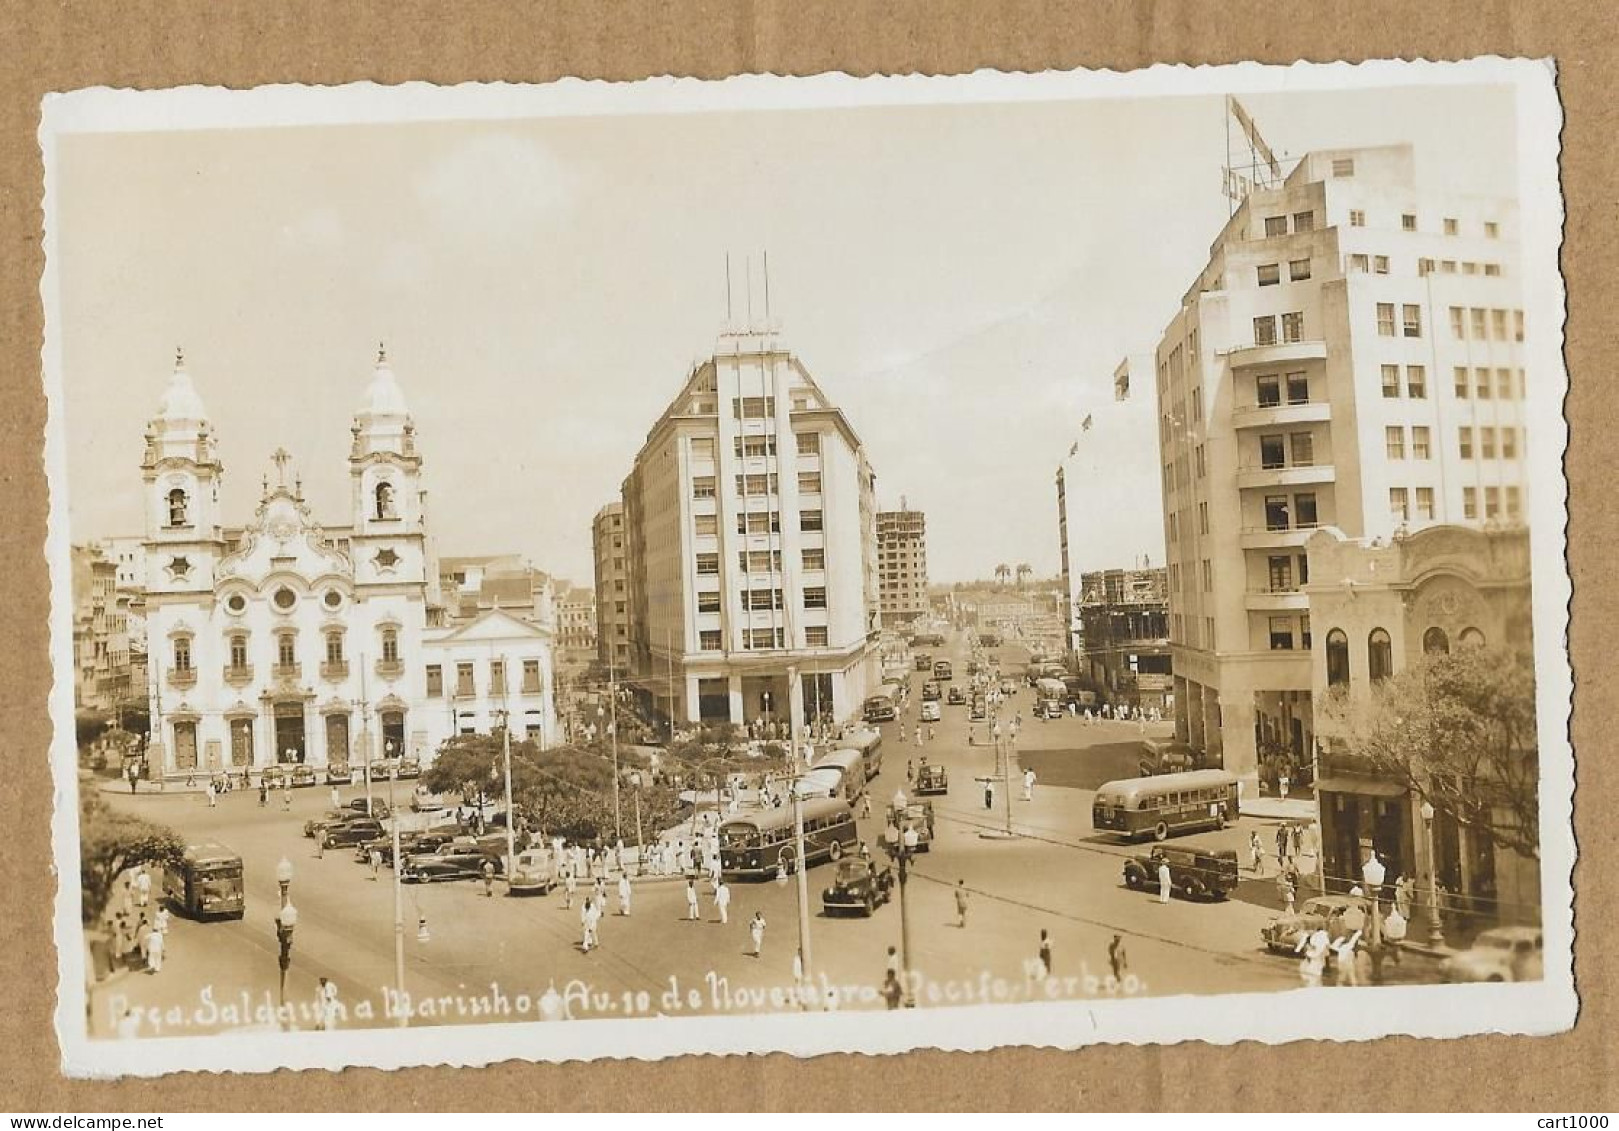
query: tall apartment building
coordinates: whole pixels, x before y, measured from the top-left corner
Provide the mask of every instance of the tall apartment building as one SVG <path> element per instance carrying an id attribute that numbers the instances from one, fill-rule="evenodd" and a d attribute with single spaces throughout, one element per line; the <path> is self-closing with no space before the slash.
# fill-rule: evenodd
<path id="1" fill-rule="evenodd" d="M 1409 145 L 1309 153 L 1278 187 L 1254 190 L 1230 219 L 1156 349 L 1160 453 L 1170 585 L 1170 620 L 1178 737 L 1223 759 L 1225 767 L 1252 780 L 1260 746 L 1280 747 L 1303 759 L 1313 744 L 1306 540 L 1316 526 L 1333 526 L 1350 538 L 1382 539 L 1440 522 L 1473 525 L 1518 521 L 1524 507 L 1524 381 L 1516 203 L 1506 199 L 1444 198 L 1422 190 Z"/>
<path id="2" fill-rule="evenodd" d="M 1148 387 L 1154 367 L 1150 355 L 1133 355 L 1122 359 L 1114 370 L 1112 399 L 1092 407 L 1076 425 L 1078 434 L 1056 471 L 1056 488 L 1061 574 L 1066 602 L 1066 649 L 1075 655 L 1083 650 L 1082 575 L 1101 570 L 1150 565 L 1153 559 L 1161 561 L 1163 510 L 1157 467 L 1155 409 Z M 1120 484 L 1129 484 L 1129 495 L 1121 494 Z"/>
<path id="3" fill-rule="evenodd" d="M 602 669 L 616 675 L 629 670 L 630 650 L 627 574 L 622 502 L 616 501 L 605 506 L 595 515 L 592 526 L 596 606 L 596 634 L 598 662 Z"/>
<path id="4" fill-rule="evenodd" d="M 902 510 L 877 512 L 876 519 L 880 607 L 883 627 L 896 627 L 913 621 L 929 613 L 925 517 L 923 512 L 905 508 L 902 500 Z"/>
<path id="5" fill-rule="evenodd" d="M 733 332 L 723 335 L 713 357 L 697 366 L 649 433 L 622 488 L 632 669 L 636 688 L 655 711 L 681 723 L 727 720 L 736 723 L 849 718 L 857 712 L 875 676 L 879 622 L 873 474 L 858 436 L 797 358 L 766 333 Z M 798 695 L 788 684 L 794 668 L 799 674 Z"/>

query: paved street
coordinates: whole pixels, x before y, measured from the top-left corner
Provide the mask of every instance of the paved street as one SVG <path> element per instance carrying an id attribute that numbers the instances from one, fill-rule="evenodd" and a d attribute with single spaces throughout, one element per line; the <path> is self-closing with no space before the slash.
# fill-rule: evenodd
<path id="1" fill-rule="evenodd" d="M 935 739 L 920 751 L 885 723 L 884 770 L 872 784 L 874 817 L 860 822 L 860 835 L 880 858 L 880 813 L 904 780 L 906 761 L 924 753 L 950 770 L 950 793 L 934 799 L 938 833 L 931 852 L 917 858 L 909 887 L 913 967 L 922 977 L 919 1005 L 1045 995 L 1050 987 L 1031 986 L 1024 972 L 1044 928 L 1053 939 L 1054 967 L 1060 997 L 1102 993 L 1082 976 L 1107 974 L 1107 946 L 1114 932 L 1123 935 L 1141 992 L 1155 995 L 1289 989 L 1299 984 L 1294 962 L 1261 952 L 1257 933 L 1278 905 L 1273 879 L 1248 876 L 1226 903 L 1159 902 L 1121 884 L 1122 860 L 1140 848 L 1091 831 L 1089 785 L 1135 773 L 1137 723 L 1025 720 L 1017 745 L 1018 765 L 1076 785 L 1039 784 L 1028 803 L 1013 786 L 1011 840 L 994 837 L 1006 824 L 1005 793 L 986 811 L 978 778 L 995 771 L 992 747 L 967 745 L 967 708 L 947 705 Z M 463 882 L 403 888 L 407 988 L 422 1024 L 533 1019 L 538 996 L 551 985 L 569 998 L 572 1017 L 771 1009 L 768 991 L 790 987 L 797 929 L 795 884 L 735 883 L 728 925 L 721 925 L 704 884 L 701 922 L 686 922 L 683 881 L 637 883 L 630 920 L 608 915 L 597 952 L 580 952 L 578 911 L 564 909 L 560 891 L 544 897 L 485 898 L 481 884 Z M 222 839 L 244 855 L 248 911 L 241 922 L 195 923 L 177 918 L 164 971 L 126 976 L 94 995 L 92 1030 L 105 1036 L 125 1007 L 166 1010 L 162 1031 L 196 1033 L 267 1021 L 277 988 L 275 863 L 284 855 L 296 866 L 291 897 L 299 912 L 287 1000 L 311 1002 L 319 976 L 335 980 L 357 1026 L 389 1024 L 384 987 L 394 986 L 393 886 L 387 869 L 379 883 L 343 849 L 317 857 L 301 823 L 330 803 L 326 787 L 295 791 L 292 812 L 258 808 L 256 794 L 232 793 L 211 810 L 200 795 L 145 795 L 116 802 L 192 834 Z M 819 896 L 832 871 L 824 865 L 811 871 L 811 967 L 818 980 L 841 988 L 841 1007 L 878 1008 L 887 947 L 901 943 L 898 899 L 868 919 L 821 916 Z M 1244 851 L 1249 830 L 1257 825 L 1269 837 L 1272 823 L 1244 819 L 1225 831 L 1191 839 Z M 768 922 L 763 957 L 751 958 L 747 924 L 757 909 Z M 961 879 L 972 892 L 968 926 L 957 927 L 952 888 Z M 514 1012 L 480 1011 L 474 1001 L 495 985 Z M 965 684 L 965 644 L 958 636 L 952 646 L 958 683 Z M 1028 694 L 1021 691 L 1000 714 L 1028 713 Z M 1409 956 L 1400 975 L 1421 978 L 1426 966 Z M 426 919 L 428 939 L 417 938 L 418 920 Z"/>

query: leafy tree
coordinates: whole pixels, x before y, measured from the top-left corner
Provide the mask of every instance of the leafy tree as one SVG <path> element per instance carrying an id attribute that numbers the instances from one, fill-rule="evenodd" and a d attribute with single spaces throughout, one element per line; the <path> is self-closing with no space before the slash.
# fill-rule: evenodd
<path id="1" fill-rule="evenodd" d="M 1329 699 L 1326 710 L 1346 722 L 1350 751 L 1346 764 L 1356 763 L 1374 775 L 1394 780 L 1489 843 L 1539 859 L 1539 813 L 1534 672 L 1530 656 L 1498 649 L 1465 647 L 1451 653 L 1427 656 L 1385 680 L 1370 699 L 1356 702 L 1337 692 Z"/>
<path id="2" fill-rule="evenodd" d="M 90 788 L 85 788 L 80 797 L 81 916 L 86 925 L 97 922 L 105 912 L 117 878 L 127 869 L 140 865 L 157 868 L 177 863 L 183 858 L 185 843 L 178 833 L 168 827 L 116 810 Z"/>

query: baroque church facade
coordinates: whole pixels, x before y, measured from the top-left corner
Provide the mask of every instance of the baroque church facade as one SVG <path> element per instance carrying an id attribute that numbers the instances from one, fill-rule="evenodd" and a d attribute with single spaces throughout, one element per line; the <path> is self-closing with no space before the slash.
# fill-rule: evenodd
<path id="1" fill-rule="evenodd" d="M 173 780 L 287 764 L 359 766 L 368 759 L 413 758 L 425 766 L 450 735 L 494 732 L 504 725 L 545 747 L 557 741 L 553 675 L 554 619 L 521 620 L 495 608 L 466 623 L 446 624 L 441 605 L 414 421 L 385 355 L 381 352 L 351 429 L 349 523 L 326 527 L 315 521 L 286 451 L 277 450 L 253 517 L 243 528 L 225 526 L 218 499 L 223 470 L 213 426 L 181 357 L 149 427 L 142 464 L 145 496 L 145 578 L 152 729 L 147 774 Z"/>

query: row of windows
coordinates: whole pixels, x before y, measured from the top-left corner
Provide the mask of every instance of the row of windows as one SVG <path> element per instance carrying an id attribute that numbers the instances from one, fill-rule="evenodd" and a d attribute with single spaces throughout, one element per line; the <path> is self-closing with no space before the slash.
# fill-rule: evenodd
<path id="1" fill-rule="evenodd" d="M 1268 470 L 1281 469 L 1289 466 L 1298 467 L 1313 466 L 1313 433 L 1305 431 L 1288 434 L 1261 435 L 1260 440 L 1261 467 Z M 1287 456 L 1291 448 L 1291 461 Z"/>
<path id="2" fill-rule="evenodd" d="M 1523 369 L 1498 368 L 1494 370 L 1494 380 L 1492 385 L 1492 369 L 1482 367 L 1471 370 L 1472 378 L 1470 382 L 1468 368 L 1458 366 L 1453 369 L 1455 396 L 1459 399 L 1511 399 L 1527 396 Z"/>
<path id="3" fill-rule="evenodd" d="M 1461 426 L 1458 430 L 1459 454 L 1462 459 L 1476 458 L 1485 459 L 1499 458 L 1509 460 L 1518 458 L 1518 430 L 1513 427 L 1480 427 L 1476 429 L 1477 445 L 1475 450 L 1475 429 Z M 1496 442 L 1499 435 L 1499 448 Z"/>
<path id="4" fill-rule="evenodd" d="M 1270 346 L 1278 343 L 1277 331 L 1278 317 L 1274 315 L 1258 316 L 1253 319 L 1254 335 L 1255 346 Z M 1288 312 L 1280 315 L 1281 336 L 1280 341 L 1287 343 L 1296 343 L 1304 340 L 1303 312 Z"/>
<path id="5" fill-rule="evenodd" d="M 1326 635 L 1327 686 L 1348 688 L 1350 682 L 1350 669 L 1347 634 L 1343 630 L 1335 628 Z M 1373 683 L 1382 683 L 1394 674 L 1392 642 L 1388 631 L 1375 627 L 1367 636 L 1368 676 Z M 1424 632 L 1422 643 L 1424 653 L 1430 655 L 1449 653 L 1450 647 L 1448 633 L 1434 625 Z M 1477 627 L 1468 627 L 1459 635 L 1459 644 L 1465 648 L 1483 647 L 1486 642 L 1485 634 Z"/>
<path id="6" fill-rule="evenodd" d="M 298 665 L 298 633 L 290 630 L 275 632 L 276 663 L 284 668 Z M 227 640 L 229 668 L 246 669 L 251 663 L 250 635 L 244 633 L 232 633 Z M 172 669 L 177 672 L 193 671 L 192 637 L 181 635 L 172 640 Z M 345 632 L 339 628 L 323 632 L 325 647 L 325 664 L 345 663 Z M 392 663 L 399 661 L 398 630 L 387 628 L 380 632 L 381 660 Z"/>
<path id="7" fill-rule="evenodd" d="M 1283 378 L 1274 374 L 1256 376 L 1256 406 L 1261 407 L 1277 407 L 1282 404 Z M 1285 374 L 1285 388 L 1287 404 L 1292 405 L 1310 403 L 1310 389 L 1307 375 L 1303 371 Z"/>
<path id="8" fill-rule="evenodd" d="M 1446 274 L 1483 275 L 1489 277 L 1501 277 L 1502 265 L 1498 262 L 1439 260 L 1421 257 L 1417 261 L 1417 274 L 1424 277 L 1436 273 Z M 1385 255 L 1361 253 L 1351 253 L 1347 261 L 1347 270 L 1351 273 L 1371 273 L 1383 275 L 1390 274 L 1390 257 Z"/>
<path id="9" fill-rule="evenodd" d="M 743 649 L 756 650 L 780 649 L 785 647 L 785 630 L 781 628 L 752 628 L 742 630 L 740 639 Z M 804 630 L 805 647 L 827 647 L 829 640 L 827 626 L 806 626 Z M 723 634 L 721 630 L 701 630 L 699 634 L 699 648 L 703 651 L 720 651 L 723 644 Z"/>
<path id="10" fill-rule="evenodd" d="M 1259 287 L 1278 285 L 1281 280 L 1281 265 L 1277 263 L 1257 265 L 1256 269 L 1257 281 Z M 1303 281 L 1311 278 L 1311 261 L 1307 258 L 1288 261 L 1288 276 L 1290 281 Z"/>
<path id="11" fill-rule="evenodd" d="M 458 696 L 472 696 L 476 694 L 475 679 L 475 664 L 471 662 L 459 662 L 455 665 L 456 683 L 454 694 Z M 530 694 L 539 693 L 542 689 L 539 659 L 524 659 L 522 663 L 522 678 L 521 693 Z M 507 690 L 505 662 L 491 659 L 488 663 L 488 685 L 492 693 L 504 694 Z M 431 697 L 441 697 L 444 693 L 444 671 L 442 665 L 426 665 L 427 694 Z"/>
<path id="12" fill-rule="evenodd" d="M 1289 232 L 1289 216 L 1284 214 L 1264 218 L 1264 232 L 1266 237 L 1286 236 Z M 1314 214 L 1312 210 L 1292 214 L 1292 232 L 1301 233 L 1314 230 Z"/>
<path id="13" fill-rule="evenodd" d="M 1296 555 L 1270 555 L 1267 562 L 1268 572 L 1268 591 L 1274 593 L 1292 592 L 1309 583 L 1308 555 L 1301 553 Z"/>
<path id="14" fill-rule="evenodd" d="M 1416 460 L 1427 460 L 1431 458 L 1431 435 L 1430 428 L 1426 426 L 1412 426 L 1409 430 L 1410 441 L 1409 450 L 1409 458 Z M 1403 426 L 1387 426 L 1385 430 L 1387 457 L 1392 460 L 1403 460 L 1407 458 L 1407 429 Z"/>
<path id="15" fill-rule="evenodd" d="M 1377 332 L 1380 336 L 1402 336 L 1408 338 L 1422 338 L 1422 319 L 1420 306 L 1413 304 L 1402 304 L 1399 308 L 1398 335 L 1396 329 L 1396 303 L 1376 303 Z"/>
<path id="16" fill-rule="evenodd" d="M 1404 367 L 1404 394 L 1411 399 L 1427 399 L 1426 368 L 1421 365 L 1409 365 Z M 1381 368 L 1381 389 L 1384 398 L 1398 398 L 1402 395 L 1401 366 L 1392 364 L 1383 364 Z"/>
<path id="17" fill-rule="evenodd" d="M 1482 517 L 1486 520 L 1495 520 L 1502 517 L 1503 495 L 1505 504 L 1505 518 L 1515 521 L 1521 517 L 1522 507 L 1521 489 L 1517 486 L 1508 486 L 1501 488 L 1490 486 L 1482 489 L 1483 508 Z M 1463 515 L 1468 520 L 1480 519 L 1480 488 L 1468 486 L 1463 488 Z"/>
<path id="18" fill-rule="evenodd" d="M 1389 489 L 1390 516 L 1398 523 L 1406 523 L 1412 521 L 1412 490 L 1405 487 L 1393 487 Z M 1435 493 L 1432 487 L 1416 487 L 1415 492 L 1415 518 L 1420 521 L 1432 521 L 1435 517 Z"/>
<path id="19" fill-rule="evenodd" d="M 1453 338 L 1464 340 L 1524 341 L 1524 315 L 1522 310 L 1501 308 L 1484 308 L 1452 306 L 1448 308 Z"/>
<path id="20" fill-rule="evenodd" d="M 1201 501 L 1197 503 L 1199 532 L 1203 535 L 1209 535 L 1208 506 L 1207 501 Z M 1173 542 L 1178 541 L 1179 529 L 1179 512 L 1171 511 L 1167 518 L 1168 541 Z"/>
<path id="21" fill-rule="evenodd" d="M 1265 527 L 1270 531 L 1279 531 L 1291 529 L 1311 529 L 1318 525 L 1317 499 L 1314 492 L 1306 493 L 1297 493 L 1290 497 L 1286 495 L 1267 495 L 1264 500 Z"/>
<path id="22" fill-rule="evenodd" d="M 1458 218 L 1444 217 L 1442 221 L 1441 229 L 1444 235 L 1451 236 L 1461 235 L 1460 222 Z M 1401 218 L 1401 230 L 1408 232 L 1419 232 L 1418 217 L 1416 213 L 1402 213 Z M 1349 213 L 1349 222 L 1351 227 L 1367 227 L 1365 210 L 1353 209 Z M 1485 236 L 1492 239 L 1499 238 L 1500 228 L 1498 221 L 1487 220 L 1482 222 L 1482 231 Z M 1350 172 L 1346 174 L 1338 173 L 1340 160 L 1334 160 L 1334 176 L 1352 175 L 1353 169 L 1352 159 L 1341 159 L 1349 165 Z"/>

